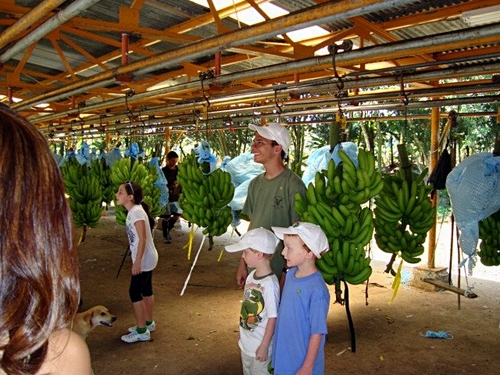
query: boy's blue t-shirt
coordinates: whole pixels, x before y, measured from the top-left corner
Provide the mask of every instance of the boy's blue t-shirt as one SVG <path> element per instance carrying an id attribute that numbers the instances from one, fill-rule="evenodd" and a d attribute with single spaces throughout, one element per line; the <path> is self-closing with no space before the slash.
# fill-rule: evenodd
<path id="1" fill-rule="evenodd" d="M 305 278 L 297 278 L 295 275 L 297 268 L 291 268 L 287 273 L 281 299 L 274 336 L 272 361 L 275 375 L 295 375 L 302 365 L 307 353 L 310 338 L 311 334 L 323 334 L 320 347 L 313 371 L 313 375 L 324 375 L 324 347 L 327 330 L 327 318 L 330 301 L 330 295 L 323 278 L 319 271 Z"/>

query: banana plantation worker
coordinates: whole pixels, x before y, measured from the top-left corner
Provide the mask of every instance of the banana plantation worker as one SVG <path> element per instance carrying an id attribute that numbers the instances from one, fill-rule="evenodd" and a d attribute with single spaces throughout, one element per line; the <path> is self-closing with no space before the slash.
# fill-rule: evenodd
<path id="1" fill-rule="evenodd" d="M 178 203 L 179 196 L 182 191 L 182 186 L 177 182 L 178 167 L 177 165 L 179 157 L 175 151 L 170 151 L 167 155 L 167 161 L 166 166 L 162 168 L 162 170 L 167 180 L 167 186 L 169 193 L 169 202 L 167 206 L 167 213 L 162 216 L 162 227 L 164 242 L 167 243 L 171 243 L 171 238 L 170 231 L 181 217 L 182 211 Z"/>
<path id="2" fill-rule="evenodd" d="M 250 220 L 248 230 L 261 227 L 269 229 L 273 226 L 287 227 L 300 219 L 294 208 L 295 195 L 298 191 L 305 198 L 306 187 L 301 178 L 287 167 L 288 151 L 290 144 L 290 135 L 285 127 L 277 123 L 271 123 L 261 126 L 250 124 L 248 128 L 256 132 L 251 147 L 255 162 L 260 163 L 264 166 L 265 171 L 250 182 L 246 200 L 241 213 Z M 280 281 L 281 286 L 284 281 L 285 260 L 281 254 L 282 243 L 279 243 L 278 250 L 274 253 L 271 263 L 272 269 Z M 244 286 L 248 271 L 245 262 L 241 259 L 237 270 L 236 281 L 239 286 Z"/>

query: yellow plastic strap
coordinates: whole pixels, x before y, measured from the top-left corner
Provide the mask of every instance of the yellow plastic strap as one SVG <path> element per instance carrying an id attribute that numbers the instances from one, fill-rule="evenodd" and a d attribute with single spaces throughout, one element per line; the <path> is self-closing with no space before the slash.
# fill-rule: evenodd
<path id="1" fill-rule="evenodd" d="M 397 272 L 395 276 L 393 284 L 392 283 L 393 295 L 391 301 L 392 302 L 395 298 L 397 294 L 401 281 L 401 274 L 403 263 L 403 259 L 401 259 L 400 264 L 398 268 Z"/>
<path id="2" fill-rule="evenodd" d="M 224 251 L 224 249 L 222 249 L 217 260 L 217 262 L 220 262 L 221 259 Z"/>
<path id="3" fill-rule="evenodd" d="M 192 248 L 192 246 L 194 239 L 194 228 L 195 224 L 193 223 L 192 222 L 190 233 L 189 231 L 188 242 L 183 247 L 184 250 L 187 246 L 188 247 L 187 260 L 190 260 Z"/>
<path id="4" fill-rule="evenodd" d="M 81 234 L 78 241 L 77 245 L 78 247 L 81 243 L 83 239 L 85 231 L 85 227 L 83 227 Z"/>

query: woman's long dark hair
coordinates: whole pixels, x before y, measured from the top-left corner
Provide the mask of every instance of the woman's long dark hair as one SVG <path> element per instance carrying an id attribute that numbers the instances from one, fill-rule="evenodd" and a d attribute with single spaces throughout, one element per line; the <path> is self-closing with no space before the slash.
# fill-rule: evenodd
<path id="1" fill-rule="evenodd" d="M 65 189 L 59 169 L 46 141 L 38 130 L 25 119 L 6 106 L 0 104 L 0 196 L 2 200 L 0 207 L 0 353 L 0 368 L 9 375 L 35 374 L 46 359 L 49 336 L 56 330 L 64 328 L 71 322 L 78 308 L 80 290 L 78 274 L 77 248 L 73 235 L 72 216 L 64 194 Z"/>
<path id="2" fill-rule="evenodd" d="M 149 221 L 150 230 L 153 230 L 156 222 L 154 217 L 151 214 L 149 205 L 143 201 L 143 190 L 140 185 L 132 181 L 128 181 L 124 184 L 127 194 L 134 196 L 134 203 L 142 206 L 146 213 L 148 217 Z"/>

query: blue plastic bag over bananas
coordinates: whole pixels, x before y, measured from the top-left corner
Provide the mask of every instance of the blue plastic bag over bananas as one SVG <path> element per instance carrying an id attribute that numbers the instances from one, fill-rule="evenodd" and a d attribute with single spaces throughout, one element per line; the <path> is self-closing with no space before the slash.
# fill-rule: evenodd
<path id="1" fill-rule="evenodd" d="M 298 193 L 295 197 L 295 208 L 302 220 L 320 225 L 328 238 L 330 246 L 330 251 L 326 252 L 323 257 L 317 260 L 317 265 L 325 280 L 328 284 L 332 284 L 337 280 L 344 280 L 351 284 L 359 284 L 365 282 L 371 274 L 370 258 L 367 254 L 365 248 L 372 238 L 374 226 L 373 221 L 373 214 L 369 208 L 361 206 L 379 193 L 383 186 L 382 176 L 375 170 L 375 158 L 373 154 L 362 149 L 358 149 L 358 167 L 340 147 L 335 147 L 334 152 L 340 161 L 336 166 L 332 156 L 328 163 L 327 169 L 316 172 L 314 182 L 308 184 L 306 198 L 302 199 Z"/>
<path id="2" fill-rule="evenodd" d="M 76 152 L 75 156 L 78 162 L 82 165 L 86 164 L 89 168 L 91 164 L 97 157 L 95 148 L 93 148 L 92 153 L 89 146 L 85 141 L 81 141 L 81 146 L 77 153 Z"/>
<path id="3" fill-rule="evenodd" d="M 404 261 L 415 264 L 421 261 L 420 257 L 424 252 L 424 243 L 428 232 L 435 222 L 435 209 L 429 196 L 429 192 L 433 189 L 432 185 L 425 185 L 424 179 L 429 169 L 425 168 L 419 175 L 412 173 L 410 181 L 406 179 L 401 168 L 395 175 L 384 175 L 383 189 L 375 199 L 376 208 L 374 209 L 375 239 L 378 247 L 384 252 L 401 255 Z"/>
<path id="4" fill-rule="evenodd" d="M 500 209 L 500 157 L 490 152 L 483 152 L 474 154 L 466 158 L 453 169 L 447 176 L 446 184 L 457 226 L 460 231 L 459 241 L 461 250 L 466 256 L 460 265 L 467 265 L 467 272 L 471 275 L 476 262 L 478 237 L 482 239 L 480 257 L 484 265 L 495 265 L 498 259 L 498 247 L 490 249 L 494 242 L 494 238 L 498 232 L 495 221 L 499 220 L 498 216 L 485 220 Z M 481 230 L 481 226 L 486 226 L 492 231 L 488 234 Z M 481 220 L 485 222 L 477 226 Z M 494 259 L 489 259 L 492 255 Z"/>
<path id="5" fill-rule="evenodd" d="M 177 178 L 183 189 L 182 193 L 179 199 L 179 203 L 183 211 L 183 217 L 190 222 L 195 224 L 203 228 L 203 234 L 208 235 L 210 237 L 219 236 L 225 233 L 232 220 L 231 208 L 228 206 L 233 198 L 234 192 L 234 186 L 231 181 L 231 175 L 227 172 L 220 169 L 216 169 L 212 172 L 207 174 L 203 173 L 200 165 L 197 161 L 193 151 L 184 158 L 183 162 L 178 164 L 179 172 Z"/>
<path id="6" fill-rule="evenodd" d="M 111 168 L 111 180 L 114 186 L 116 192 L 120 184 L 123 184 L 127 180 L 132 181 L 138 184 L 142 187 L 144 196 L 143 201 L 148 204 L 152 217 L 158 217 L 164 211 L 165 205 L 160 205 L 161 191 L 155 183 L 159 177 L 157 170 L 154 165 L 145 164 L 142 162 L 128 157 L 117 160 Z M 116 220 L 118 224 L 125 225 L 126 215 L 126 209 L 122 206 L 116 206 L 115 210 Z"/>
<path id="7" fill-rule="evenodd" d="M 169 201 L 169 191 L 167 187 L 168 182 L 165 176 L 160 167 L 158 157 L 154 157 L 149 161 L 149 165 L 156 170 L 158 177 L 154 184 L 154 185 L 160 189 L 160 194 L 159 203 L 161 207 L 166 207 Z"/>

